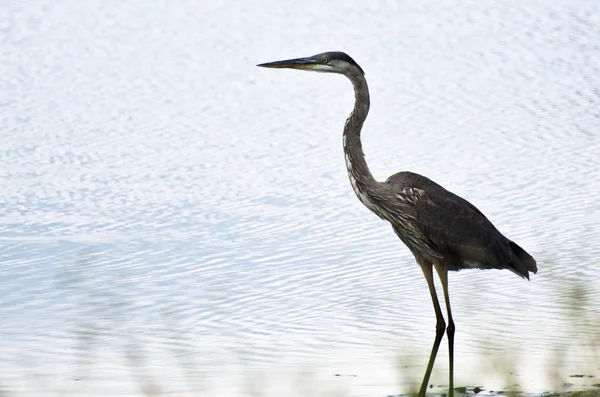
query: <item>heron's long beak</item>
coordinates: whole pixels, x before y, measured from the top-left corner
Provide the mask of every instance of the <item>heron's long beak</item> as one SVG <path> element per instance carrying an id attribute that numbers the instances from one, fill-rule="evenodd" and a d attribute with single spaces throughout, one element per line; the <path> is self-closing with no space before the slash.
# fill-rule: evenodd
<path id="1" fill-rule="evenodd" d="M 317 60 L 311 57 L 305 58 L 298 58 L 294 59 L 271 62 L 256 65 L 260 67 L 273 68 L 287 68 L 294 69 L 311 70 L 320 63 Z"/>

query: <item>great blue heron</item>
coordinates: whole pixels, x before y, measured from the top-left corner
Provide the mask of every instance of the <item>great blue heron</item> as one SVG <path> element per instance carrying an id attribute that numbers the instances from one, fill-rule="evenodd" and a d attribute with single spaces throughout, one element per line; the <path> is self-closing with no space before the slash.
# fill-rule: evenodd
<path id="1" fill-rule="evenodd" d="M 532 256 L 498 231 L 490 221 L 472 204 L 425 177 L 414 173 L 404 171 L 393 175 L 384 182 L 377 181 L 368 168 L 362 148 L 360 133 L 369 111 L 370 101 L 368 86 L 362 68 L 349 56 L 342 52 L 327 52 L 308 57 L 265 63 L 257 66 L 272 68 L 287 68 L 321 72 L 342 74 L 352 82 L 355 94 L 354 108 L 347 119 L 343 132 L 343 142 L 347 171 L 353 189 L 359 200 L 370 210 L 381 218 L 390 222 L 394 231 L 412 253 L 420 266 L 428 284 L 437 320 L 435 339 L 419 395 L 424 396 L 440 342 L 446 328 L 449 342 L 449 395 L 453 396 L 453 356 L 455 327 L 452 316 L 448 291 L 448 271 L 457 271 L 463 269 L 507 269 L 521 277 L 529 279 L 529 272 L 537 273 L 536 262 Z M 433 266 L 437 272 L 443 288 L 448 318 L 447 329 L 434 286 Z"/>

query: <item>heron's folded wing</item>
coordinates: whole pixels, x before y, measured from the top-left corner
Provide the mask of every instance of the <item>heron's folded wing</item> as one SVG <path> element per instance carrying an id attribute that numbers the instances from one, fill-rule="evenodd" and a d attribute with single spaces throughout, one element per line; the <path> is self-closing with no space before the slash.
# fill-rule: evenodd
<path id="1" fill-rule="evenodd" d="M 434 245 L 442 252 L 448 254 L 454 258 L 491 264 L 491 265 L 505 263 L 510 260 L 511 254 L 508 241 L 478 209 L 466 200 L 444 189 L 443 191 L 425 192 L 416 205 L 416 221 L 418 230 Z"/>

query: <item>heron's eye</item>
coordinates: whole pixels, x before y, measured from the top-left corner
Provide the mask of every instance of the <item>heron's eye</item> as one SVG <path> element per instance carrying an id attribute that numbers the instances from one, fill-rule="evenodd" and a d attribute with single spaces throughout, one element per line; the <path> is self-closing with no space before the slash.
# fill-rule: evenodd
<path id="1" fill-rule="evenodd" d="M 322 59 L 322 63 L 325 64 L 329 62 L 327 61 L 329 61 L 327 57 L 323 57 Z"/>

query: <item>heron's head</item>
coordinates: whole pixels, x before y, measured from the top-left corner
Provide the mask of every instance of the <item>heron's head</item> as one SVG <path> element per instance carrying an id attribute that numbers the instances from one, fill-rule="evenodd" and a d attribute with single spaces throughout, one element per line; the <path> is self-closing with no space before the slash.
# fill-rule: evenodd
<path id="1" fill-rule="evenodd" d="M 285 60 L 265 63 L 256 65 L 260 67 L 275 68 L 284 68 L 304 70 L 319 72 L 344 74 L 346 75 L 360 72 L 362 75 L 364 73 L 360 66 L 349 56 L 342 52 L 326 52 L 308 57 Z"/>

